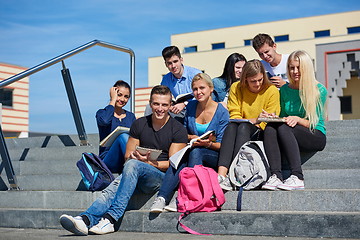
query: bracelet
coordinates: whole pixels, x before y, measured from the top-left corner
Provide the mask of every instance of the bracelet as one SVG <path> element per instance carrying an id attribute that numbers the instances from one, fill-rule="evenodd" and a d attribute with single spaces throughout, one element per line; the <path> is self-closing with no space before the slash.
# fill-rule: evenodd
<path id="1" fill-rule="evenodd" d="M 213 142 L 211 140 L 210 143 L 206 148 L 210 148 Z"/>

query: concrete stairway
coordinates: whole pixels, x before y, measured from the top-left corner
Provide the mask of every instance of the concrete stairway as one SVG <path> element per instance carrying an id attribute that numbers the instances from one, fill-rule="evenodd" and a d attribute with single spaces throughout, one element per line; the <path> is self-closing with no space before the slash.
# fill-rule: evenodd
<path id="1" fill-rule="evenodd" d="M 274 236 L 317 237 L 352 238 L 360 238 L 360 120 L 328 121 L 328 141 L 325 150 L 314 155 L 303 165 L 306 190 L 290 192 L 280 191 L 246 191 L 243 195 L 242 212 L 235 211 L 238 191 L 225 193 L 227 201 L 224 205 L 222 211 L 210 213 L 200 213 L 192 214 L 184 219 L 184 223 L 195 230 L 205 233 Z M 83 191 L 79 173 L 75 165 L 82 152 L 97 152 L 98 138 L 96 134 L 88 136 L 92 146 L 79 146 L 79 141 L 76 136 L 62 136 L 40 137 L 25 139 L 7 139 L 7 143 L 15 171 L 21 191 L 0 191 L 0 227 L 43 228 L 61 228 L 58 220 L 60 215 L 64 213 L 76 215 L 84 210 L 99 196 L 99 192 L 94 193 Z M 135 195 L 131 201 L 128 210 L 118 226 L 120 231 L 161 232 L 177 232 L 177 220 L 179 213 L 150 214 L 148 210 L 155 196 L 145 195 Z M 3 170 L 0 176 L 0 189 L 7 190 L 7 179 Z"/>

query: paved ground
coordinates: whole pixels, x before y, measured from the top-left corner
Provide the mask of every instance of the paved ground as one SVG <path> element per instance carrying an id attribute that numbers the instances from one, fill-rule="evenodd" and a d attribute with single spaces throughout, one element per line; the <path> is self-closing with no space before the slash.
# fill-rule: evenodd
<path id="1" fill-rule="evenodd" d="M 112 239 L 121 240 L 125 239 L 134 240 L 169 240 L 167 239 L 176 240 L 213 240 L 217 239 L 224 240 L 278 240 L 315 240 L 314 238 L 282 237 L 271 237 L 249 236 L 222 235 L 202 236 L 197 236 L 188 234 L 152 233 L 143 233 L 123 232 L 119 232 L 111 234 L 100 236 L 89 236 L 83 237 L 75 236 L 65 230 L 51 229 L 29 229 L 7 228 L 0 228 L 0 240 L 33 240 L 42 239 L 40 240 L 57 239 L 70 240 L 75 239 L 80 240 L 78 239 L 96 240 L 94 239 L 108 240 Z M 346 240 L 344 239 L 339 239 L 331 238 L 331 240 Z M 322 238 L 323 240 L 328 239 L 326 238 Z"/>

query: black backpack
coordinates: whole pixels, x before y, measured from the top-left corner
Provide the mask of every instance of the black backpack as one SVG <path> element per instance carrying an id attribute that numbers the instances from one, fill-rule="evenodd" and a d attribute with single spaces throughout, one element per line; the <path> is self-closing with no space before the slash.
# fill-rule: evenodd
<path id="1" fill-rule="evenodd" d="M 96 154 L 92 153 L 83 153 L 81 158 L 76 164 L 79 170 L 86 188 L 92 192 L 96 191 L 100 191 L 107 187 L 114 179 L 114 176 L 102 160 Z"/>

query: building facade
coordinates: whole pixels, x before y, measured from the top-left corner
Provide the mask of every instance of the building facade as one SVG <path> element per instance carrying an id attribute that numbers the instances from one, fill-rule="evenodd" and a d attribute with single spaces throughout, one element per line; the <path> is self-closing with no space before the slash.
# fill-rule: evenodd
<path id="1" fill-rule="evenodd" d="M 0 102 L 2 106 L 0 115 L 1 117 L 1 126 L 5 137 L 27 137 L 29 132 L 29 78 L 27 77 L 0 89 Z M 23 71 L 28 69 L 23 67 L 4 63 L 0 63 L 0 81 L 4 80 Z"/>
<path id="2" fill-rule="evenodd" d="M 197 68 L 207 73 L 213 78 L 218 76 L 222 73 L 226 58 L 232 53 L 237 52 L 243 54 L 248 60 L 253 59 L 259 59 L 258 55 L 252 47 L 251 39 L 259 33 L 266 33 L 273 37 L 277 45 L 277 52 L 282 53 L 290 53 L 296 50 L 304 50 L 308 52 L 313 59 L 318 76 L 324 73 L 325 67 L 327 70 L 327 78 L 319 78 L 319 81 L 325 84 L 331 92 L 336 78 L 333 71 L 329 70 L 330 65 L 326 68 L 323 61 L 319 67 L 318 60 L 325 58 L 319 51 L 324 45 L 329 44 L 334 47 L 336 44 L 348 42 L 349 48 L 341 50 L 353 55 L 354 62 L 352 66 L 356 68 L 356 64 L 359 60 L 358 54 L 360 34 L 360 11 L 347 12 L 310 17 L 254 24 L 195 32 L 171 35 L 171 45 L 178 46 L 184 59 L 184 64 Z M 159 84 L 162 78 L 168 71 L 161 56 L 157 57 L 153 57 L 148 60 L 149 67 L 148 78 L 148 83 L 149 87 Z M 329 99 L 329 120 L 338 119 L 359 118 L 358 114 L 350 114 L 340 110 L 341 101 L 347 101 L 340 95 L 332 95 L 332 100 Z M 359 88 L 359 78 L 354 75 L 356 72 L 349 68 L 350 73 L 341 76 L 354 76 L 348 79 L 341 86 L 344 96 L 354 93 L 347 88 L 350 88 L 346 83 L 352 83 L 351 88 L 355 88 Z M 358 104 L 353 106 L 353 111 L 357 112 L 360 106 Z M 354 96 L 352 99 L 352 105 L 358 97 Z M 333 112 L 333 107 L 339 108 Z M 330 58 L 335 59 L 333 53 Z M 354 94 L 360 95 L 359 91 Z M 344 64 L 339 62 L 340 65 Z"/>

